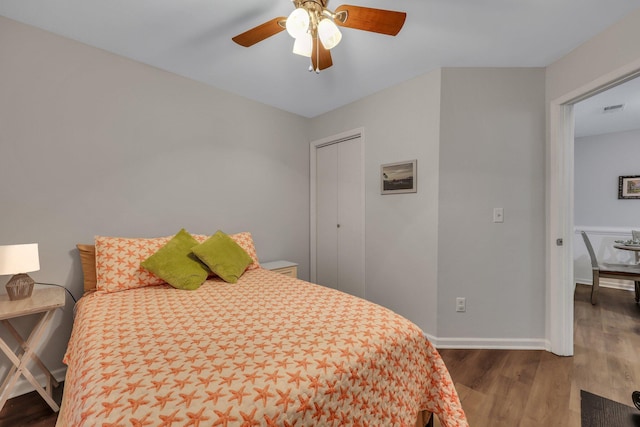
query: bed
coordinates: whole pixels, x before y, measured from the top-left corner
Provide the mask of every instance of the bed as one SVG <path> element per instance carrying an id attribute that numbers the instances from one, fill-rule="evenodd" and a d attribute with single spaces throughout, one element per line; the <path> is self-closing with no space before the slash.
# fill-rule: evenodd
<path id="1" fill-rule="evenodd" d="M 450 376 L 439 354 L 416 325 L 392 311 L 362 299 L 261 268 L 249 232 L 230 236 L 251 256 L 251 263 L 233 284 L 211 274 L 196 290 L 177 289 L 141 268 L 139 263 L 172 238 L 134 239 L 96 237 L 95 245 L 78 245 L 85 277 L 85 295 L 78 301 L 71 338 L 64 359 L 68 367 L 57 427 L 86 426 L 415 426 L 431 423 L 433 413 L 445 427 L 468 425 Z M 201 243 L 209 237 L 194 236 Z"/>

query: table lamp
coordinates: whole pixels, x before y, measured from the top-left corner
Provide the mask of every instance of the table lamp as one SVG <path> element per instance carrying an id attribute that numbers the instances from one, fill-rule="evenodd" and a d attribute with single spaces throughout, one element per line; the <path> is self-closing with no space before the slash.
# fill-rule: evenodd
<path id="1" fill-rule="evenodd" d="M 13 276 L 6 285 L 6 289 L 10 300 L 17 300 L 29 298 L 32 294 L 35 281 L 25 273 L 36 271 L 40 269 L 39 263 L 38 246 L 37 242 L 32 244 L 28 244 L 8 245 L 0 246 L 0 275 L 6 275 L 13 274 Z"/>

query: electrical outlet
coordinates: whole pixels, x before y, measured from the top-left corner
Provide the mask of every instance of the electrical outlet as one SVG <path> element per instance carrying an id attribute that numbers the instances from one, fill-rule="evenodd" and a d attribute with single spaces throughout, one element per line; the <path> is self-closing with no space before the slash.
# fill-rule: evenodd
<path id="1" fill-rule="evenodd" d="M 465 312 L 466 310 L 466 298 L 462 297 L 457 297 L 456 300 L 456 312 Z"/>

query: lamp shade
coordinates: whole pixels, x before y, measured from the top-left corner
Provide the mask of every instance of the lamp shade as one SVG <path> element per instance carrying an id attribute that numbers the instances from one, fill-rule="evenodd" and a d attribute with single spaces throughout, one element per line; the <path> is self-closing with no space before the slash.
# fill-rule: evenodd
<path id="1" fill-rule="evenodd" d="M 301 7 L 296 9 L 291 13 L 287 19 L 285 24 L 287 32 L 293 37 L 297 38 L 301 36 L 309 30 L 310 16 L 306 9 Z"/>
<path id="2" fill-rule="evenodd" d="M 295 39 L 293 50 L 293 53 L 296 54 L 307 57 L 311 56 L 313 48 L 313 43 L 312 36 L 308 32 Z"/>
<path id="3" fill-rule="evenodd" d="M 33 243 L 31 244 L 5 245 L 0 247 L 0 275 L 9 275 L 32 272 L 40 270 L 38 248 L 38 243 Z"/>
<path id="4" fill-rule="evenodd" d="M 332 20 L 325 18 L 318 23 L 318 35 L 323 45 L 327 49 L 331 49 L 336 46 L 341 42 L 342 35 L 335 23 Z"/>

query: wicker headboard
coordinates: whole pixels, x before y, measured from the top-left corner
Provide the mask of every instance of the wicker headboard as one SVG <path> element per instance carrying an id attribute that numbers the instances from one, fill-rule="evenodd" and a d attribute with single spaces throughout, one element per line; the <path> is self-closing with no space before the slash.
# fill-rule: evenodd
<path id="1" fill-rule="evenodd" d="M 76 246 L 79 251 L 83 274 L 84 280 L 84 289 L 85 293 L 96 291 L 96 286 L 97 282 L 96 275 L 95 246 L 96 245 L 82 244 L 77 244 Z"/>

